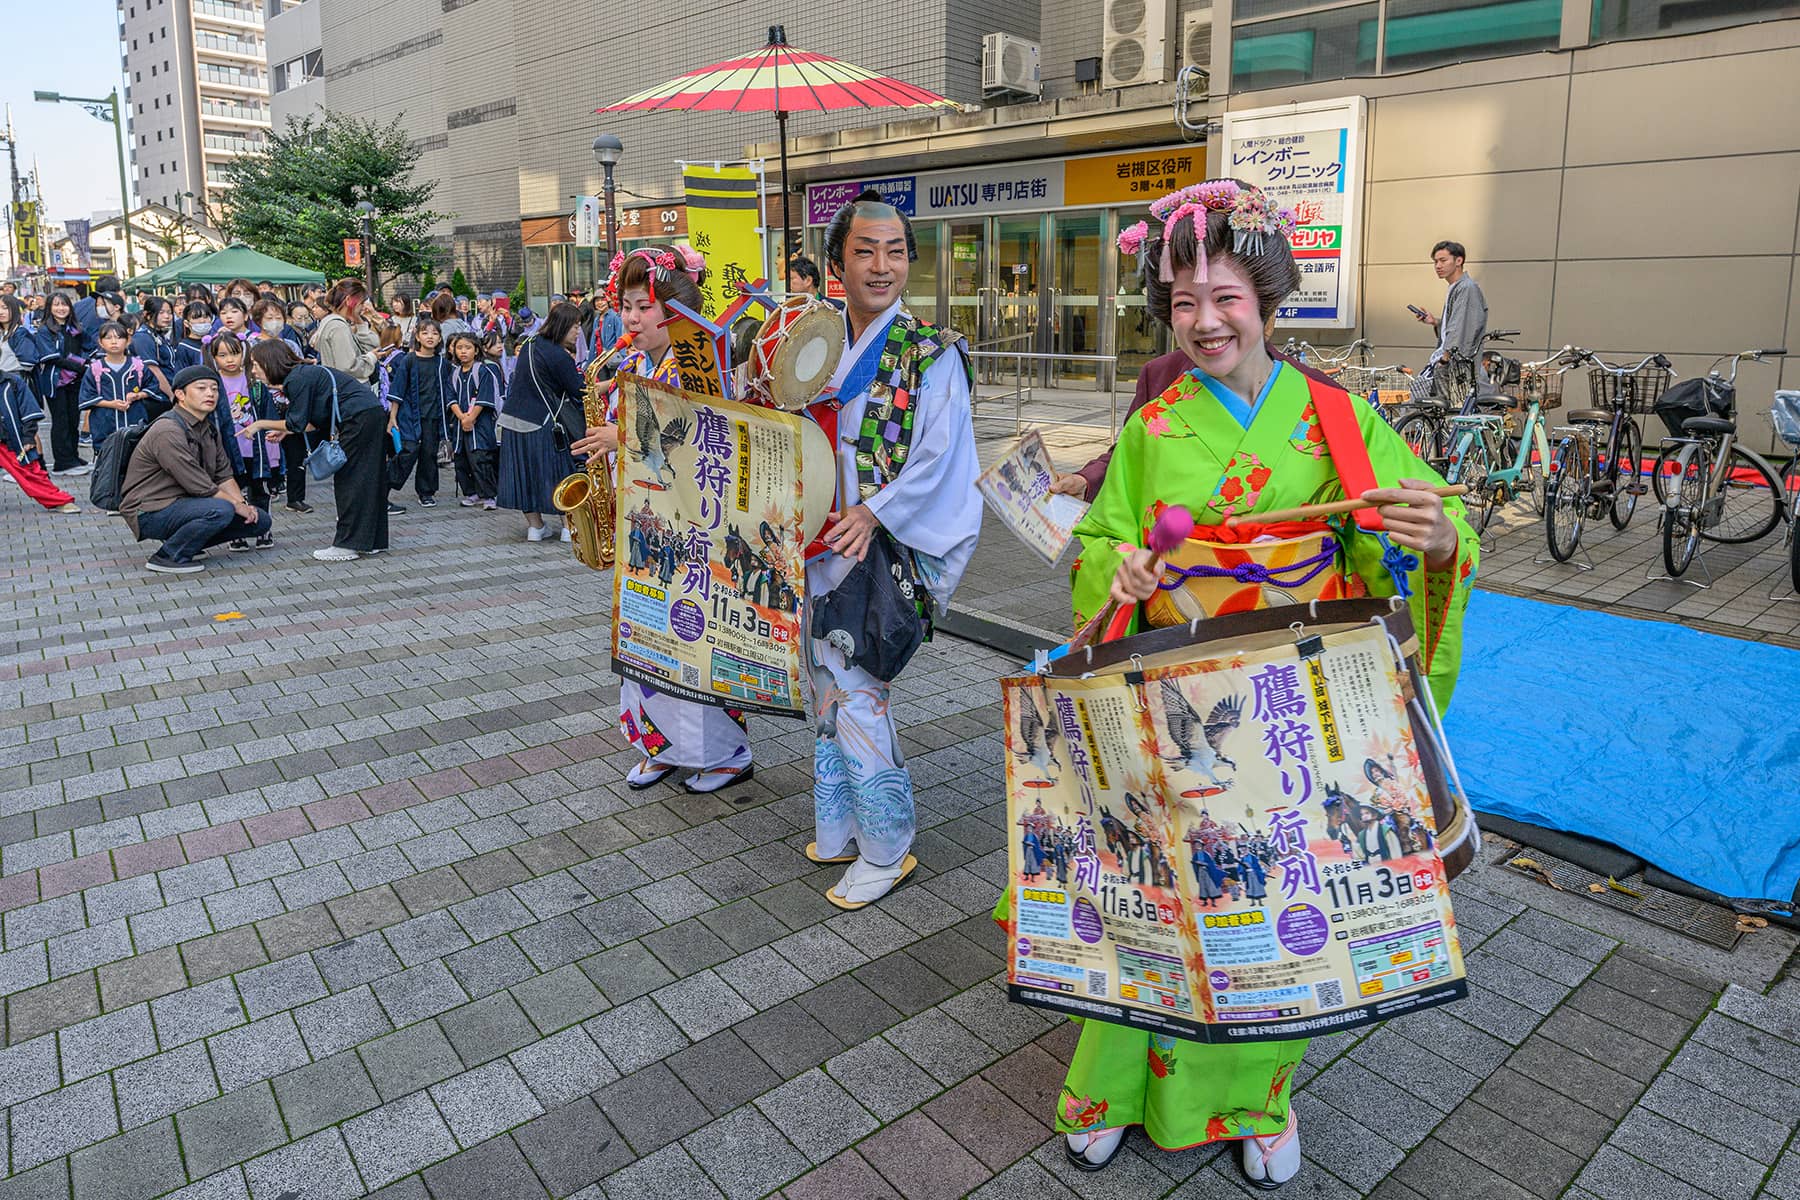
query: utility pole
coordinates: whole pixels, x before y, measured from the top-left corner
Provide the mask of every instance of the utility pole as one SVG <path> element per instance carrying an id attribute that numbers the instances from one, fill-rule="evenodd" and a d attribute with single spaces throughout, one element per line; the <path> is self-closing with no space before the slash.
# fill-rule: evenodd
<path id="1" fill-rule="evenodd" d="M 131 210 L 124 141 L 124 133 L 118 88 L 116 86 L 106 98 L 88 98 L 63 95 L 57 92 L 37 91 L 33 95 L 36 101 L 54 103 L 64 102 L 78 104 L 97 119 L 110 122 L 114 125 L 118 162 L 119 181 L 121 192 L 122 218 L 126 250 L 124 270 L 119 273 L 121 282 L 135 273 L 135 254 L 130 216 Z"/>
<path id="2" fill-rule="evenodd" d="M 20 199 L 20 180 L 17 162 L 17 146 L 10 115 L 10 104 L 5 109 L 6 127 L 4 138 L 7 145 L 10 163 L 10 204 L 7 209 L 8 253 L 9 270 L 11 275 L 18 275 L 20 265 L 17 258 L 17 243 L 14 228 L 15 216 Z"/>

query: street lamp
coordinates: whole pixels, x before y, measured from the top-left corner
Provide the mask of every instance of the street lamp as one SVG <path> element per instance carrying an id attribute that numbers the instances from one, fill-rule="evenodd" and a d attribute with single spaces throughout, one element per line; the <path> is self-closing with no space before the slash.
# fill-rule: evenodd
<path id="1" fill-rule="evenodd" d="M 622 142 L 616 135 L 602 134 L 593 139 L 592 148 L 595 157 L 602 169 L 604 178 L 603 188 L 606 213 L 608 255 L 614 255 L 618 252 L 615 208 L 615 190 L 614 168 L 622 156 L 623 147 Z"/>
<path id="2" fill-rule="evenodd" d="M 108 97 L 99 99 L 68 96 L 52 91 L 35 91 L 34 96 L 35 101 L 53 103 L 73 103 L 81 106 L 91 115 L 103 121 L 110 121 L 115 129 L 119 176 L 126 255 L 125 269 L 121 274 L 121 281 L 135 274 L 135 252 L 130 215 L 131 211 L 123 134 L 123 124 L 120 113 L 118 91 L 116 86 Z"/>
<path id="3" fill-rule="evenodd" d="M 373 203 L 365 199 L 358 202 L 356 206 L 361 218 L 361 236 L 363 244 L 363 258 L 367 288 L 370 301 L 374 301 L 376 288 L 375 279 L 375 270 L 372 256 L 374 241 L 372 222 L 377 209 Z"/>

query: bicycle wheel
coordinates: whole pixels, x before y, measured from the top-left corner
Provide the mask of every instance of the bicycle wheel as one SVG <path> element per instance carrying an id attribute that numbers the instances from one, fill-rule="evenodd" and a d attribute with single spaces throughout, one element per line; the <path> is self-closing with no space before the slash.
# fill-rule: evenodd
<path id="1" fill-rule="evenodd" d="M 1395 429 L 1415 455 L 1429 462 L 1433 458 L 1438 456 L 1439 429 L 1440 423 L 1429 413 L 1416 411 L 1400 420 Z"/>
<path id="2" fill-rule="evenodd" d="M 1734 444 L 1718 497 L 1718 515 L 1716 521 L 1706 522 L 1700 535 L 1713 543 L 1742 544 L 1757 540 L 1769 533 L 1781 520 L 1781 486 L 1771 466 L 1758 455 Z"/>
<path id="3" fill-rule="evenodd" d="M 1554 453 L 1544 506 L 1544 521 L 1549 551 L 1557 562 L 1567 562 L 1579 544 L 1588 502 L 1585 466 L 1576 438 L 1566 437 L 1558 443 Z"/>
<path id="4" fill-rule="evenodd" d="M 1679 578 L 1691 565 L 1701 535 L 1700 518 L 1710 471 L 1711 457 L 1704 443 L 1691 443 L 1680 448 L 1672 465 L 1673 473 L 1667 484 L 1669 494 L 1662 520 L 1662 548 L 1666 571 L 1671 577 Z"/>
<path id="5" fill-rule="evenodd" d="M 1550 456 L 1547 438 L 1541 425 L 1533 430 L 1532 445 L 1527 451 L 1527 457 L 1521 468 L 1519 477 L 1515 485 L 1515 494 L 1526 498 L 1534 515 L 1541 515 L 1545 509 L 1545 496 L 1550 464 Z"/>
<path id="6" fill-rule="evenodd" d="M 1666 481 L 1673 470 L 1676 456 L 1681 448 L 1680 443 L 1673 446 L 1665 446 L 1659 452 L 1651 468 L 1651 483 L 1652 493 L 1658 507 L 1667 506 L 1667 494 Z"/>
<path id="7" fill-rule="evenodd" d="M 1486 440 L 1480 433 L 1471 433 L 1467 445 L 1459 448 L 1460 458 L 1452 467 L 1456 477 L 1448 482 L 1465 484 L 1470 490 L 1462 497 L 1469 523 L 1479 537 L 1484 534 L 1498 507 L 1494 485 L 1489 482 L 1491 457 Z"/>
<path id="8" fill-rule="evenodd" d="M 1615 529 L 1622 531 L 1628 527 L 1642 491 L 1642 479 L 1640 473 L 1642 466 L 1642 439 L 1634 422 L 1627 418 L 1621 426 L 1617 479 L 1612 493 L 1609 517 Z"/>

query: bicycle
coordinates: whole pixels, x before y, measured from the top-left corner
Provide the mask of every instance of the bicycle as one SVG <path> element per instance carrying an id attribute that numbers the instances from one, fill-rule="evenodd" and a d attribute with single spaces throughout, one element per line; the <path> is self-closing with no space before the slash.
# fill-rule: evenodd
<path id="1" fill-rule="evenodd" d="M 1578 365 L 1576 360 L 1562 361 L 1575 352 L 1567 346 L 1547 360 L 1519 365 L 1517 393 L 1475 397 L 1475 413 L 1450 419 L 1450 428 L 1455 444 L 1444 473 L 1447 483 L 1469 486 L 1463 498 L 1470 523 L 1479 537 L 1484 534 L 1499 506 L 1521 495 L 1529 496 L 1535 512 L 1543 511 L 1544 468 L 1551 461 L 1542 412 L 1561 406 L 1561 376 Z M 1522 405 L 1525 417 L 1515 428 L 1510 424 Z"/>
<path id="2" fill-rule="evenodd" d="M 1411 406 L 1396 414 L 1395 428 L 1417 456 L 1440 471 L 1446 466 L 1451 449 L 1451 430 L 1452 408 L 1456 408 L 1455 416 L 1466 417 L 1473 413 L 1476 399 L 1484 393 L 1476 362 L 1452 350 L 1445 357 L 1429 365 L 1413 381 Z M 1496 330 L 1484 334 L 1481 345 L 1510 340 L 1519 334 L 1519 330 Z"/>
<path id="3" fill-rule="evenodd" d="M 1800 390 L 1777 390 L 1769 416 L 1777 437 L 1790 448 L 1790 456 L 1784 467 L 1780 481 L 1782 514 L 1787 526 L 1785 538 L 1789 561 L 1791 588 L 1800 594 Z"/>
<path id="4" fill-rule="evenodd" d="M 1346 366 L 1367 367 L 1374 348 L 1366 339 L 1359 338 L 1342 348 L 1316 347 L 1305 340 L 1290 337 L 1282 350 L 1285 355 L 1301 363 L 1315 366 L 1327 374 L 1336 374 L 1336 369 Z"/>
<path id="5" fill-rule="evenodd" d="M 1669 577 L 1680 578 L 1692 563 L 1701 539 L 1726 544 L 1742 544 L 1760 539 L 1782 521 L 1785 482 L 1777 477 L 1770 463 L 1738 443 L 1735 419 L 1735 378 L 1740 362 L 1784 355 L 1786 350 L 1748 350 L 1716 359 L 1701 387 L 1674 403 L 1662 405 L 1657 412 L 1675 435 L 1663 440 L 1654 475 L 1665 498 L 1662 519 L 1663 558 Z M 1718 367 L 1728 358 L 1732 361 L 1730 376 L 1721 377 Z M 1708 411 L 1691 415 L 1695 402 Z"/>
<path id="6" fill-rule="evenodd" d="M 1638 497 L 1647 491 L 1641 481 L 1642 438 L 1633 417 L 1665 389 L 1673 371 L 1665 356 L 1653 353 L 1631 367 L 1609 365 L 1587 350 L 1572 347 L 1573 366 L 1589 364 L 1592 396 L 1601 407 L 1569 411 L 1570 425 L 1557 428 L 1558 443 L 1552 455 L 1544 508 L 1546 539 L 1553 559 L 1566 563 L 1578 546 L 1586 521 L 1606 513 L 1616 530 L 1626 530 L 1635 511 Z M 1602 427 L 1606 429 L 1604 445 L 1599 439 Z"/>

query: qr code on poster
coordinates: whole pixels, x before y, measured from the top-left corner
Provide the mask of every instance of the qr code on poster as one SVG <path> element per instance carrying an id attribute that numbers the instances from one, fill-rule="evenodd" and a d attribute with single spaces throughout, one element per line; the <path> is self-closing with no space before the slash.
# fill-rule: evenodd
<path id="1" fill-rule="evenodd" d="M 1090 996 L 1099 997 L 1104 997 L 1108 995 L 1109 981 L 1109 973 L 1103 970 L 1089 969 L 1087 973 L 1087 991 Z"/>
<path id="2" fill-rule="evenodd" d="M 701 682 L 698 668 L 691 664 L 681 663 L 683 685 L 692 688 L 698 688 Z"/>
<path id="3" fill-rule="evenodd" d="M 1313 986 L 1315 1001 L 1319 1009 L 1328 1010 L 1340 1007 L 1345 1003 L 1342 981 L 1334 979 L 1315 982 Z"/>

